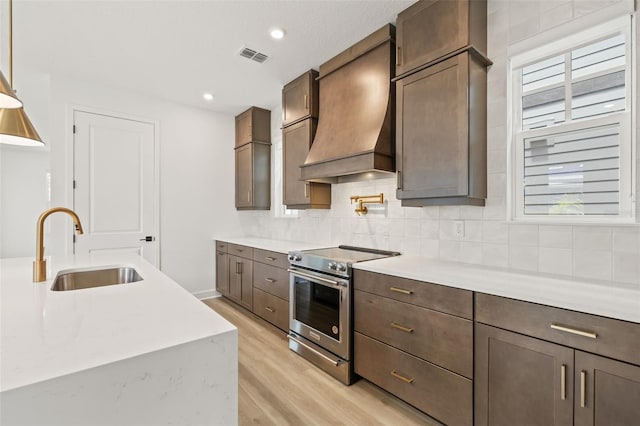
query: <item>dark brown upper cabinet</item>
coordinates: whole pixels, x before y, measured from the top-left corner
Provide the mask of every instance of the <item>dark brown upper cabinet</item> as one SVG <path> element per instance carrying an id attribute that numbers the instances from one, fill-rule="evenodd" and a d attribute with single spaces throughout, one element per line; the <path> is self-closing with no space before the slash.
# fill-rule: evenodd
<path id="1" fill-rule="evenodd" d="M 236 209 L 241 210 L 270 210 L 270 158 L 271 148 L 270 144 L 258 143 L 250 143 L 235 149 L 235 166 L 236 170 L 235 183 L 235 199 Z"/>
<path id="2" fill-rule="evenodd" d="M 319 107 L 319 86 L 317 80 L 318 72 L 314 70 L 310 70 L 284 86 L 282 93 L 283 127 L 307 118 L 317 118 Z"/>
<path id="3" fill-rule="evenodd" d="M 455 56 L 396 81 L 396 137 L 397 197 L 404 206 L 449 205 L 483 205 L 486 197 L 486 67 L 475 56 L 466 51 Z"/>
<path id="4" fill-rule="evenodd" d="M 256 107 L 252 107 L 239 115 L 235 119 L 236 132 L 235 139 L 235 148 L 239 147 L 248 143 L 254 142 L 271 143 L 270 114 L 269 110 Z"/>
<path id="5" fill-rule="evenodd" d="M 235 170 L 235 204 L 237 210 L 270 210 L 270 194 L 271 152 L 270 135 L 271 130 L 270 121 L 270 111 L 256 107 L 252 107 L 236 117 Z"/>
<path id="6" fill-rule="evenodd" d="M 307 209 L 311 208 L 322 209 L 329 209 L 331 204 L 331 184 L 307 182 L 301 180 L 300 165 L 304 163 L 313 140 L 317 124 L 316 119 L 309 118 L 283 128 L 283 163 L 284 167 L 283 180 L 283 204 L 292 209 Z"/>
<path id="7" fill-rule="evenodd" d="M 283 204 L 292 209 L 329 209 L 331 204 L 331 185 L 324 183 L 314 183 L 301 180 L 301 171 L 300 166 L 305 162 L 316 133 L 319 104 L 319 94 L 318 71 L 310 70 L 283 87 L 282 95 L 283 121 Z"/>
<path id="8" fill-rule="evenodd" d="M 400 13 L 397 18 L 396 47 L 396 76 L 402 77 L 402 75 L 422 66 L 427 66 L 432 62 L 460 49 L 471 47 L 482 54 L 486 54 L 486 0 L 424 0 L 416 3 Z"/>

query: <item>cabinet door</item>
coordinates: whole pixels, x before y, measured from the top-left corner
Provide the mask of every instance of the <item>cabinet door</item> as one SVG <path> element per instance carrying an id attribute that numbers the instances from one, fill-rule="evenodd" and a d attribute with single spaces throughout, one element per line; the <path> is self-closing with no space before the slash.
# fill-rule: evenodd
<path id="1" fill-rule="evenodd" d="M 397 199 L 467 196 L 468 192 L 468 127 L 468 76 L 469 58 L 466 52 L 396 82 L 397 95 L 396 158 L 399 173 Z"/>
<path id="2" fill-rule="evenodd" d="M 235 140 L 235 148 L 251 142 L 255 142 L 270 143 L 270 111 L 256 107 L 252 107 L 235 117 L 235 123 L 236 127 Z"/>
<path id="3" fill-rule="evenodd" d="M 318 82 L 315 80 L 318 75 L 317 71 L 311 70 L 284 86 L 282 94 L 283 122 L 284 127 L 305 117 L 317 117 L 318 113 Z"/>
<path id="4" fill-rule="evenodd" d="M 575 358 L 575 424 L 587 426 L 633 425 L 640 425 L 640 367 L 616 361 L 592 354 L 576 351 Z"/>
<path id="5" fill-rule="evenodd" d="M 283 186 L 283 204 L 288 205 L 306 204 L 310 202 L 310 182 L 300 181 L 300 165 L 304 164 L 306 158 L 312 141 L 312 135 L 315 131 L 315 122 L 309 119 L 288 127 L 283 130 L 283 163 L 284 167 Z"/>
<path id="6" fill-rule="evenodd" d="M 247 144 L 235 150 L 235 181 L 236 185 L 235 190 L 236 208 L 247 208 L 252 206 L 253 192 L 253 144 Z"/>
<path id="7" fill-rule="evenodd" d="M 235 120 L 235 146 L 238 147 L 243 145 L 252 141 L 252 110 L 250 109 L 237 116 Z"/>
<path id="8" fill-rule="evenodd" d="M 241 263 L 243 259 L 239 257 L 231 255 L 228 255 L 229 264 L 229 271 L 228 269 L 229 277 L 229 284 L 228 297 L 240 304 L 242 293 L 242 284 Z"/>
<path id="9" fill-rule="evenodd" d="M 473 45 L 483 53 L 486 49 L 486 0 L 427 0 L 418 2 L 403 11 L 398 15 L 396 37 L 397 44 L 396 75 L 400 75 L 468 45 Z"/>
<path id="10" fill-rule="evenodd" d="M 242 305 L 246 307 L 247 309 L 252 310 L 253 304 L 252 302 L 253 298 L 253 261 L 246 259 L 240 259 L 241 291 L 241 297 L 240 301 Z"/>
<path id="11" fill-rule="evenodd" d="M 229 264 L 228 257 L 227 253 L 221 252 L 216 252 L 216 290 L 220 293 L 225 296 L 229 294 Z"/>
<path id="12" fill-rule="evenodd" d="M 475 425 L 507 426 L 520 425 L 536 426 L 573 425 L 573 350 L 565 347 L 481 324 L 476 324 L 475 363 Z"/>

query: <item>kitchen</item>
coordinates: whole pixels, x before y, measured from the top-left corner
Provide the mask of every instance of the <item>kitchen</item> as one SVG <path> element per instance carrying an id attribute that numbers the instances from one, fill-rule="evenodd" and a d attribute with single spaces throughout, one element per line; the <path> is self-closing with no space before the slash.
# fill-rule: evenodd
<path id="1" fill-rule="evenodd" d="M 87 106 L 99 110 L 159 121 L 159 249 L 161 270 L 193 294 L 203 299 L 214 295 L 214 240 L 243 235 L 274 239 L 311 242 L 322 248 L 342 244 L 398 251 L 404 255 L 501 268 L 580 279 L 611 281 L 629 286 L 638 286 L 638 225 L 601 224 L 597 225 L 520 223 L 508 222 L 507 126 L 511 118 L 507 111 L 507 59 L 511 50 L 529 48 L 528 40 L 554 37 L 558 27 L 585 28 L 618 16 L 620 2 L 511 2 L 487 2 L 487 55 L 493 63 L 488 72 L 487 121 L 487 195 L 485 207 L 459 206 L 402 207 L 395 195 L 396 176 L 379 180 L 332 185 L 331 210 L 304 210 L 291 214 L 281 209 L 281 153 L 281 87 L 311 67 L 316 67 L 395 18 L 410 2 L 378 4 L 382 11 L 356 32 L 351 22 L 360 22 L 363 6 L 346 2 L 317 7 L 316 18 L 322 9 L 343 39 L 304 49 L 307 38 L 294 50 L 307 58 L 296 70 L 277 63 L 278 54 L 285 55 L 296 29 L 313 24 L 315 18 L 300 5 L 290 5 L 292 15 L 304 17 L 297 27 L 281 24 L 274 6 L 252 4 L 263 18 L 255 31 L 263 37 L 253 42 L 223 38 L 235 56 L 244 42 L 273 56 L 262 65 L 285 68 L 270 85 L 269 94 L 262 99 L 250 76 L 261 71 L 243 58 L 229 58 L 247 86 L 239 89 L 226 84 L 213 94 L 223 98 L 225 89 L 239 102 L 224 113 L 182 105 L 184 99 L 173 102 L 144 94 L 155 77 L 146 71 L 170 65 L 183 70 L 182 46 L 166 37 L 158 48 L 150 34 L 141 34 L 135 23 L 135 13 L 151 13 L 160 27 L 170 27 L 178 19 L 208 26 L 206 16 L 214 15 L 205 3 L 182 16 L 166 2 L 151 10 L 140 3 L 129 10 L 129 46 L 125 37 L 109 48 L 105 34 L 115 37 L 115 26 L 94 16 L 95 10 L 107 17 L 119 14 L 106 4 L 16 3 L 15 17 L 15 85 L 47 147 L 35 150 L 2 148 L 2 257 L 34 257 L 35 222 L 39 214 L 52 205 L 72 206 L 69 137 L 69 105 Z M 234 204 L 233 117 L 254 104 L 271 110 L 272 167 L 270 211 L 235 211 Z M 51 221 L 47 253 L 58 254 L 70 250 L 71 222 L 54 216 Z M 54 37 L 64 29 L 45 21 L 56 13 L 80 17 L 72 34 L 88 34 L 86 45 Z M 348 198 L 354 194 L 385 194 L 385 204 L 371 204 L 368 215 L 358 216 Z M 91 79 L 75 56 L 103 65 L 104 71 Z M 287 34 L 280 44 L 267 40 L 268 27 L 275 24 L 284 26 Z M 225 3 L 215 5 L 231 17 L 245 9 Z M 144 55 L 145 64 L 135 62 L 140 49 L 155 49 L 155 54 Z M 29 34 L 32 28 L 46 28 L 47 40 Z M 46 173 L 51 172 L 51 199 L 47 199 Z M 55 68 L 66 62 L 75 65 L 74 72 Z M 463 236 L 454 232 L 458 222 L 463 222 Z M 121 61 L 118 50 L 123 49 L 130 61 Z M 192 91 L 187 96 L 200 97 L 202 89 Z M 174 69 L 174 78 L 187 81 Z M 52 43 L 38 50 L 38 43 Z M 27 52 L 34 52 L 27 65 Z M 119 64 L 116 72 L 110 64 Z"/>

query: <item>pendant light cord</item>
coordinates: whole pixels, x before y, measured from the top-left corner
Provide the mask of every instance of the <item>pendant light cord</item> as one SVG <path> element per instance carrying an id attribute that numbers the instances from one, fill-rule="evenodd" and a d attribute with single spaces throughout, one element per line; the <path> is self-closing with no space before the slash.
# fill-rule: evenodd
<path id="1" fill-rule="evenodd" d="M 12 0 L 8 0 L 9 8 L 9 64 L 9 82 L 11 87 L 13 88 L 13 51 L 12 47 L 13 43 L 13 38 L 12 23 L 13 19 Z"/>

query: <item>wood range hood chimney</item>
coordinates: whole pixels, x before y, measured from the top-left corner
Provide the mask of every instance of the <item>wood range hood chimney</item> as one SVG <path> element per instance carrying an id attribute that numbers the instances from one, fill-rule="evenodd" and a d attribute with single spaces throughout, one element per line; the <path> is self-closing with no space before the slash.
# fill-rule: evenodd
<path id="1" fill-rule="evenodd" d="M 320 105 L 317 131 L 305 162 L 301 167 L 301 179 L 305 181 L 329 183 L 348 182 L 390 176 L 395 170 L 395 85 L 391 83 L 395 70 L 395 26 L 388 24 L 320 66 L 319 75 Z"/>

